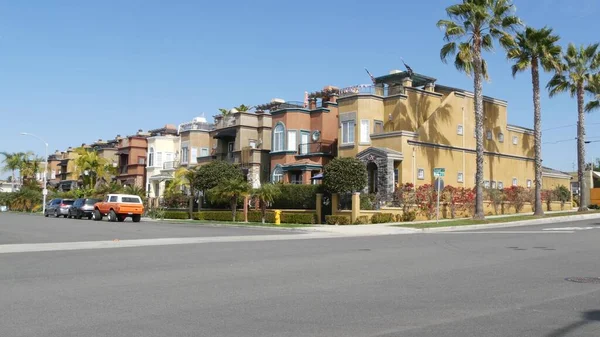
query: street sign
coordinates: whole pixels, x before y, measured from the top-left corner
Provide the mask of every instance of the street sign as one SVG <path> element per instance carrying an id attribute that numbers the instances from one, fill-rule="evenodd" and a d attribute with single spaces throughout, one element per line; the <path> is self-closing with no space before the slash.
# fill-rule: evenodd
<path id="1" fill-rule="evenodd" d="M 433 173 L 435 178 L 444 177 L 445 175 L 445 168 L 434 168 L 434 169 Z"/>
<path id="2" fill-rule="evenodd" d="M 45 197 L 48 193 L 48 190 L 47 189 L 43 189 L 42 193 Z"/>

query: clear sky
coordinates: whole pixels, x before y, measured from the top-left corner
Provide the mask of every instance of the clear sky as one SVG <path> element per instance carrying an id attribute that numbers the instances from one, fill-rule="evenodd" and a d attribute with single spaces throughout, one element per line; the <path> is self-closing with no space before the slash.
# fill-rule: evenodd
<path id="1" fill-rule="evenodd" d="M 33 1 L 0 1 L 0 151 L 34 151 L 42 155 L 44 146 L 33 138 L 19 136 L 19 132 L 31 132 L 45 138 L 52 151 L 104 139 L 186 121 L 203 114 L 208 118 L 218 113 L 218 108 L 265 103 L 275 97 L 291 100 L 302 100 L 304 91 L 316 91 L 326 85 L 347 86 L 369 82 L 364 66 L 376 76 L 387 74 L 391 69 L 402 69 L 400 56 L 417 72 L 437 78 L 438 83 L 472 90 L 472 80 L 438 59 L 443 35 L 435 26 L 437 20 L 445 17 L 444 9 L 455 0 L 399 1 L 395 0 L 367 1 L 192 1 L 121 0 L 87 1 L 31 0 Z M 596 0 L 515 0 L 518 16 L 533 27 L 550 26 L 562 37 L 561 43 L 587 44 L 599 41 L 595 22 L 600 15 L 600 2 Z M 566 94 L 550 100 L 544 90 L 542 98 L 543 122 L 544 134 L 544 165 L 572 171 L 576 156 L 575 141 L 551 143 L 575 137 L 576 102 Z M 509 101 L 509 123 L 532 128 L 531 74 L 523 73 L 513 79 L 503 51 L 497 49 L 495 53 L 486 53 L 491 81 L 484 84 L 484 94 Z M 587 116 L 587 136 L 600 141 L 600 112 Z M 600 157 L 599 142 L 588 144 L 588 158 Z M 550 75 L 544 73 L 542 80 L 544 87 Z"/>

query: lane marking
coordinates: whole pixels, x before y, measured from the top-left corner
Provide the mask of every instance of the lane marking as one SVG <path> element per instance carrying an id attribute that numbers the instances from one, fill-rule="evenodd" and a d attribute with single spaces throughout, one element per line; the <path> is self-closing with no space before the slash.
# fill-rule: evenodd
<path id="1" fill-rule="evenodd" d="M 584 230 L 588 230 L 598 228 L 596 227 L 564 227 L 562 228 L 546 228 L 541 230 L 546 231 L 573 231 Z"/>
<path id="2" fill-rule="evenodd" d="M 48 243 L 16 244 L 8 244 L 0 245 L 0 254 L 32 252 L 61 251 L 99 249 L 124 248 L 152 246 L 178 245 L 189 244 L 214 243 L 250 242 L 265 241 L 299 240 L 348 237 L 345 235 L 341 235 L 330 233 L 307 233 L 309 234 L 265 235 L 241 236 L 206 237 L 174 238 L 142 239 L 112 241 L 114 240 L 98 241 L 68 242 Z"/>
<path id="3" fill-rule="evenodd" d="M 435 234 L 572 234 L 576 232 L 574 231 L 519 231 L 487 231 L 481 230 L 483 231 L 465 231 L 443 232 L 439 232 Z"/>

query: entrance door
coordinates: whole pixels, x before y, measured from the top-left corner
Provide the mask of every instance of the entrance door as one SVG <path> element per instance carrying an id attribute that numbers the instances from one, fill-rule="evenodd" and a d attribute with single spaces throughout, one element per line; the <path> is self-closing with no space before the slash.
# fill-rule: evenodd
<path id="1" fill-rule="evenodd" d="M 376 164 L 371 162 L 367 165 L 368 177 L 368 190 L 369 194 L 373 194 L 377 193 L 378 175 L 378 168 Z"/>

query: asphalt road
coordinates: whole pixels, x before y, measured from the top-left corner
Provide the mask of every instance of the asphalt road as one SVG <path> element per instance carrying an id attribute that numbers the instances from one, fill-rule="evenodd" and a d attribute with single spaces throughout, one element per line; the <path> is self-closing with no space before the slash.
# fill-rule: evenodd
<path id="1" fill-rule="evenodd" d="M 235 228 L 177 228 L 164 224 L 152 224 L 152 236 L 161 232 L 203 235 L 217 229 L 240 241 L 140 247 L 63 251 L 58 243 L 55 251 L 0 254 L 0 336 L 269 336 L 461 336 L 548 336 L 600 336 L 600 284 L 570 283 L 564 278 L 583 276 L 600 277 L 600 220 L 575 223 L 461 233 L 417 234 L 386 236 L 296 239 L 304 234 L 281 235 L 281 231 L 246 229 L 248 235 Z M 0 240 L 7 226 L 12 234 L 18 227 L 28 234 L 34 229 L 50 236 L 57 222 L 31 226 L 25 216 L 4 217 L 0 215 Z M 244 237 L 264 237 L 265 232 L 276 233 L 281 237 L 272 241 L 244 241 Z M 120 236 L 141 233 L 110 227 Z M 73 225 L 74 232 L 84 228 Z"/>

